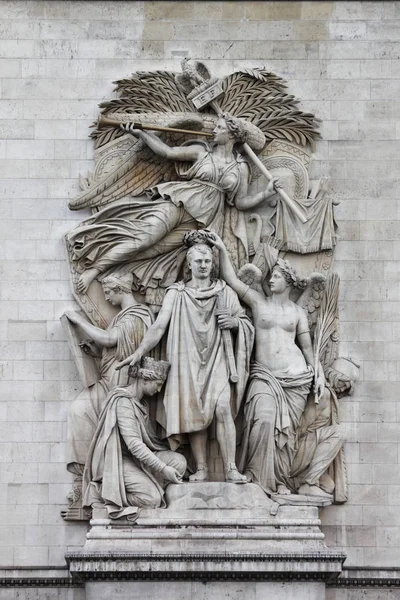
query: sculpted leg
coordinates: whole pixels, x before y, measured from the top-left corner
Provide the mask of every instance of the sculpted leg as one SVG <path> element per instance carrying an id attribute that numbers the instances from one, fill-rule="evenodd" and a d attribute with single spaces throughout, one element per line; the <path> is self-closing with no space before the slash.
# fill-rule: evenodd
<path id="1" fill-rule="evenodd" d="M 246 467 L 245 473 L 248 481 L 253 481 L 259 484 L 270 493 L 274 493 L 276 489 L 275 471 L 274 466 L 275 440 L 276 402 L 272 395 L 265 393 L 258 393 L 252 398 L 251 415 L 251 419 L 247 426 L 250 428 Z"/>
<path id="2" fill-rule="evenodd" d="M 141 468 L 136 465 L 134 461 L 127 457 L 123 457 L 123 474 L 127 500 L 129 506 L 157 508 L 161 505 L 162 497 L 159 490 L 154 482 L 143 472 Z"/>
<path id="3" fill-rule="evenodd" d="M 92 268 L 87 270 L 81 274 L 76 285 L 78 292 L 82 293 L 86 293 L 87 289 L 94 280 L 100 273 L 100 270 L 96 268 Z"/>
<path id="4" fill-rule="evenodd" d="M 240 474 L 236 466 L 235 458 L 236 444 L 236 430 L 231 411 L 230 404 L 230 389 L 228 387 L 219 398 L 216 407 L 216 432 L 221 451 L 222 456 L 225 469 L 226 481 L 234 483 L 247 483 L 247 477 Z"/>
<path id="5" fill-rule="evenodd" d="M 206 453 L 207 443 L 207 430 L 196 432 L 189 433 L 189 439 L 196 466 L 196 472 L 188 478 L 192 482 L 208 481 L 208 469 Z"/>
<path id="6" fill-rule="evenodd" d="M 170 202 L 167 210 L 158 215 L 156 209 L 139 219 L 115 219 L 109 224 L 103 223 L 93 227 L 92 238 L 89 244 L 85 239 L 84 235 L 74 234 L 75 254 L 78 258 L 78 262 L 85 266 L 85 270 L 80 276 L 77 283 L 77 288 L 80 293 L 86 292 L 89 286 L 96 277 L 111 267 L 134 260 L 139 253 L 155 245 L 177 226 L 185 213 Z"/>
<path id="7" fill-rule="evenodd" d="M 331 478 L 326 475 L 326 471 L 337 455 L 343 444 L 343 438 L 341 437 L 339 428 L 336 424 L 319 429 L 318 444 L 311 462 L 308 468 L 298 478 L 300 485 L 298 489 L 298 494 L 324 496 L 330 496 L 333 491 Z"/>

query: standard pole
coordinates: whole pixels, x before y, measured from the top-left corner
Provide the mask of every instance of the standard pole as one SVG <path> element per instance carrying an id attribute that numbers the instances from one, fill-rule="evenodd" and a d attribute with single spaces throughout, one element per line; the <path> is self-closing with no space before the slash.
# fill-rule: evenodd
<path id="1" fill-rule="evenodd" d="M 284 201 L 298 217 L 303 224 L 307 222 L 307 218 L 305 214 L 295 203 L 287 194 L 282 188 L 277 188 L 277 192 Z M 243 143 L 242 145 L 247 154 L 252 161 L 269 181 L 273 178 L 272 174 L 267 170 L 265 166 L 262 162 L 250 147 L 247 143 Z"/>

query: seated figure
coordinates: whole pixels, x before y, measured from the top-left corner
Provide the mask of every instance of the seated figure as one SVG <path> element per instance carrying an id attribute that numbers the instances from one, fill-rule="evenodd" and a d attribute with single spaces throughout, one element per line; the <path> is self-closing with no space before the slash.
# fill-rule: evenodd
<path id="1" fill-rule="evenodd" d="M 312 395 L 309 397 L 306 408 L 303 414 L 298 433 L 298 445 L 291 472 L 295 489 L 299 494 L 333 499 L 335 503 L 341 503 L 347 501 L 347 487 L 343 453 L 344 435 L 338 420 L 338 400 L 344 396 L 351 395 L 355 382 L 358 378 L 359 365 L 351 359 L 339 358 L 327 370 L 327 382 L 323 395 L 317 405 Z"/>
<path id="2" fill-rule="evenodd" d="M 142 360 L 141 365 L 133 382 L 128 386 L 114 388 L 109 394 L 99 420 L 85 468 L 83 479 L 83 505 L 89 507 L 106 507 L 110 518 L 137 517 L 138 509 L 143 507 L 156 508 L 165 506 L 164 491 L 168 483 L 180 483 L 186 469 L 186 460 L 181 454 L 169 450 L 167 445 L 156 436 L 149 418 L 148 404 L 143 398 L 155 395 L 162 387 L 166 379 L 170 364 L 165 361 L 156 361 L 147 357 Z"/>

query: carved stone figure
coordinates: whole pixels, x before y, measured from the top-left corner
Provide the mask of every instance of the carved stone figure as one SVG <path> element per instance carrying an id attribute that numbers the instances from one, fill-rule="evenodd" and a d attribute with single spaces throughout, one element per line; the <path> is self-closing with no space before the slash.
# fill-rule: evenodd
<path id="1" fill-rule="evenodd" d="M 340 358 L 333 363 L 332 367 L 327 367 L 327 384 L 318 404 L 310 394 L 300 425 L 298 433 L 298 446 L 291 470 L 291 474 L 297 493 L 302 495 L 333 498 L 331 494 L 335 494 L 335 503 L 341 503 L 347 501 L 347 484 L 345 476 L 345 468 L 342 453 L 344 440 L 338 417 L 338 398 L 351 394 L 355 382 L 358 378 L 358 366 L 353 360 Z"/>
<path id="2" fill-rule="evenodd" d="M 203 63 L 182 60 L 182 74 L 161 71 L 136 73 L 117 82 L 117 98 L 101 104 L 102 113 L 92 135 L 95 147 L 95 171 L 80 179 L 81 193 L 69 203 L 72 210 L 93 209 L 93 213 L 66 236 L 74 295 L 88 320 L 77 313 L 67 313 L 64 322 L 85 389 L 71 404 L 69 418 L 70 447 L 67 467 L 76 477 L 72 504 L 64 516 L 73 519 L 82 517 L 81 477 L 85 471 L 85 508 L 105 504 L 111 516 L 136 515 L 138 507 L 164 507 L 163 492 L 167 480 L 179 482 L 186 466 L 180 453 L 159 454 L 189 445 L 196 466 L 187 485 L 195 482 L 201 496 L 201 482 L 222 479 L 235 483 L 254 482 L 274 498 L 274 505 L 309 496 L 324 503 L 345 501 L 347 493 L 343 446 L 336 399 L 347 392 L 352 381 L 337 367 L 338 347 L 338 277 L 330 272 L 336 236 L 333 206 L 326 180 L 310 181 L 308 174 L 313 141 L 319 137 L 317 118 L 298 109 L 298 101 L 287 92 L 283 80 L 264 69 L 243 69 L 221 79 L 214 78 Z M 150 352 L 156 357 L 165 355 L 171 366 L 169 376 L 152 409 L 163 441 L 152 434 L 142 396 L 158 388 L 141 370 L 130 387 L 129 364 L 134 366 Z M 217 437 L 225 473 L 217 456 L 212 438 Z M 254 361 L 249 364 L 256 332 Z M 291 264 L 307 279 L 296 276 Z M 238 498 L 243 488 L 235 488 Z"/>
<path id="3" fill-rule="evenodd" d="M 106 330 L 97 327 L 88 322 L 79 312 L 69 311 L 65 315 L 70 322 L 78 326 L 91 339 L 85 340 L 82 344 L 88 353 L 99 357 L 98 376 L 97 381 L 82 391 L 71 403 L 68 414 L 68 456 L 67 469 L 80 479 L 82 475 L 89 448 L 98 422 L 98 418 L 109 390 L 118 385 L 125 385 L 128 381 L 128 370 L 116 370 L 117 364 L 137 348 L 154 319 L 150 310 L 147 306 L 137 303 L 132 294 L 132 276 L 128 274 L 123 276 L 110 276 L 104 279 L 102 284 L 105 297 L 112 305 L 122 308 L 111 322 Z M 70 515 L 64 514 L 65 518 L 73 518 L 76 511 L 72 510 Z"/>
<path id="4" fill-rule="evenodd" d="M 274 185 L 280 185 L 274 178 L 265 191 L 249 197 L 248 188 L 250 172 L 248 162 L 236 151 L 236 145 L 245 140 L 249 124 L 226 114 L 218 120 L 213 132 L 213 145 L 197 141 L 178 147 L 170 147 L 157 137 L 145 131 L 126 125 L 124 129 L 138 137 L 154 152 L 165 159 L 179 161 L 177 169 L 182 180 L 159 184 L 147 192 L 148 199 L 118 203 L 104 209 L 83 223 L 68 235 L 68 243 L 71 247 L 72 258 L 81 274 L 77 286 L 78 292 L 86 292 L 89 285 L 98 275 L 121 264 L 151 258 L 151 265 L 142 276 L 142 264 L 132 270 L 142 286 L 147 287 L 151 279 L 156 280 L 167 273 L 171 282 L 176 280 L 182 260 L 182 236 L 184 232 L 199 227 L 208 229 L 226 237 L 235 265 L 240 266 L 246 261 L 248 252 L 245 226 L 237 211 L 252 209 L 275 194 Z M 263 141 L 263 133 L 257 132 Z M 252 132 L 258 128 L 252 125 Z"/>
<path id="5" fill-rule="evenodd" d="M 245 424 L 243 434 L 240 468 L 244 468 L 248 481 L 258 482 L 267 493 L 289 494 L 291 489 L 290 472 L 295 452 L 296 434 L 313 380 L 317 399 L 321 396 L 324 385 L 324 376 L 319 364 L 316 366 L 306 312 L 288 298 L 292 286 L 300 287 L 302 283 L 287 262 L 279 258 L 269 281 L 272 294 L 269 298 L 240 281 L 235 274 L 225 246 L 220 238 L 214 236 L 214 245 L 219 248 L 221 257 L 221 275 L 251 309 L 256 332 L 255 353 L 245 405 L 244 414 Z"/>
<path id="6" fill-rule="evenodd" d="M 190 477 L 190 481 L 204 481 L 208 479 L 208 471 L 206 451 L 207 430 L 215 416 L 216 422 L 216 434 L 221 450 L 225 471 L 226 482 L 245 483 L 247 479 L 239 473 L 235 465 L 236 434 L 234 420 L 239 410 L 249 373 L 249 364 L 253 341 L 253 327 L 241 306 L 235 292 L 222 281 L 210 279 L 213 264 L 211 247 L 203 243 L 196 243 L 188 250 L 187 257 L 191 278 L 187 283 L 180 282 L 169 288 L 157 319 L 134 354 L 121 363 L 134 365 L 146 354 L 159 343 L 168 328 L 166 354 L 172 368 L 164 391 L 164 401 L 166 425 L 166 434 L 174 447 L 178 442 L 177 438 L 183 434 L 189 434 L 189 440 L 197 471 Z M 226 343 L 224 337 L 230 331 L 235 332 L 235 350 Z M 199 231 L 186 236 L 186 242 L 199 241 Z M 223 305 L 224 309 L 217 317 L 216 311 Z M 235 383 L 229 383 L 233 376 Z"/>
<path id="7" fill-rule="evenodd" d="M 186 459 L 182 455 L 172 451 L 156 436 L 149 418 L 148 406 L 144 398 L 153 396 L 161 389 L 167 376 L 169 367 L 167 362 L 144 358 L 137 374 L 130 386 L 116 387 L 110 391 L 103 409 L 91 445 L 83 479 L 83 504 L 88 507 L 105 506 L 111 518 L 130 517 L 137 515 L 138 509 L 143 507 L 156 508 L 164 505 L 164 489 L 169 482 L 180 483 L 186 468 Z"/>
<path id="8" fill-rule="evenodd" d="M 138 73 L 117 82 L 118 98 L 102 104 L 102 116 L 92 135 L 96 148 L 96 170 L 81 180 L 82 193 L 69 204 L 73 210 L 96 207 L 102 209 L 66 236 L 76 295 L 79 302 L 91 302 L 91 281 L 122 267 L 134 274 L 134 289 L 144 294 L 147 303 L 160 307 L 167 287 L 179 279 L 186 252 L 180 241 L 184 232 L 190 229 L 207 227 L 220 235 L 226 244 L 236 269 L 248 261 L 248 230 L 244 210 L 258 206 L 267 215 L 262 222 L 273 230 L 278 226 L 281 237 L 290 226 L 291 233 L 301 231 L 301 252 L 312 252 L 333 247 L 335 241 L 331 200 L 307 200 L 308 177 L 306 168 L 297 157 L 291 156 L 263 157 L 258 166 L 276 169 L 282 165 L 295 181 L 294 202 L 284 211 L 280 209 L 282 198 L 276 195 L 269 203 L 264 201 L 274 190 L 285 195 L 274 179 L 268 186 L 253 162 L 269 141 L 284 140 L 295 152 L 318 137 L 317 120 L 310 114 L 298 110 L 297 101 L 286 92 L 284 82 L 277 76 L 262 69 L 245 69 L 220 80 L 213 78 L 202 63 L 183 62 L 183 75 L 168 72 Z M 308 238 L 296 214 L 305 210 L 311 223 L 313 241 L 307 251 Z M 158 129 L 157 137 L 142 129 Z M 188 129 L 197 130 L 188 132 L 192 140 L 182 135 Z M 210 135 L 211 143 L 200 141 Z M 321 244 L 316 243 L 321 230 Z"/>

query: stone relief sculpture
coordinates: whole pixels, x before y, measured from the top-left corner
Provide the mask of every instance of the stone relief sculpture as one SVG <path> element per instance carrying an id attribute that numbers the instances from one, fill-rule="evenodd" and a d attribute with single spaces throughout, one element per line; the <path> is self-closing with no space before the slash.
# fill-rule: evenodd
<path id="1" fill-rule="evenodd" d="M 153 315 L 146 305 L 137 303 L 132 294 L 132 275 L 125 275 L 111 275 L 104 279 L 102 285 L 105 299 L 113 305 L 121 309 L 105 330 L 95 326 L 77 312 L 69 311 L 65 315 L 69 322 L 80 328 L 90 339 L 84 340 L 81 344 L 87 353 L 99 358 L 98 375 L 95 382 L 83 390 L 71 403 L 68 415 L 68 458 L 67 469 L 76 476 L 75 494 L 79 496 L 74 500 L 80 500 L 80 484 L 90 445 L 94 435 L 99 417 L 109 390 L 119 385 L 128 384 L 128 369 L 117 370 L 118 363 L 135 350 L 143 338 L 144 334 L 153 322 Z M 64 516 L 69 518 L 80 517 L 80 504 L 75 502 Z"/>
<path id="2" fill-rule="evenodd" d="M 160 312 L 154 324 L 148 331 L 136 352 L 122 362 L 121 366 L 128 364 L 134 366 L 140 359 L 157 345 L 168 328 L 166 355 L 171 364 L 171 370 L 164 393 L 165 423 L 166 434 L 172 446 L 178 443 L 173 439 L 182 434 L 188 434 L 190 446 L 194 458 L 196 470 L 189 480 L 195 482 L 208 480 L 208 468 L 206 451 L 207 443 L 207 431 L 214 417 L 216 422 L 216 436 L 221 449 L 226 481 L 245 484 L 247 478 L 238 472 L 235 461 L 236 435 L 234 420 L 239 411 L 249 374 L 251 352 L 253 345 L 253 327 L 240 304 L 235 292 L 222 281 L 210 277 L 213 265 L 211 248 L 205 242 L 210 236 L 201 236 L 199 232 L 195 231 L 186 233 L 184 241 L 191 246 L 187 253 L 188 266 L 191 272 L 191 278 L 186 284 L 180 282 L 171 286 L 166 295 Z M 235 350 L 233 346 L 229 331 L 235 331 Z M 224 342 L 223 333 L 229 333 L 228 344 Z"/>
<path id="3" fill-rule="evenodd" d="M 139 508 L 146 507 L 157 508 L 163 505 L 164 488 L 168 482 L 179 483 L 186 470 L 186 461 L 184 456 L 170 450 L 167 444 L 157 437 L 151 426 L 147 404 L 144 398 L 154 396 L 161 388 L 167 378 L 169 366 L 168 362 L 145 358 L 128 386 L 113 388 L 110 392 L 98 422 L 89 453 L 84 473 L 83 504 L 89 507 L 99 503 L 106 506 L 109 516 L 113 518 L 135 515 Z"/>
<path id="4" fill-rule="evenodd" d="M 256 334 L 254 358 L 244 411 L 244 426 L 241 461 L 249 482 L 255 481 L 268 493 L 290 494 L 291 486 L 291 469 L 295 453 L 296 435 L 313 380 L 316 400 L 322 395 L 325 379 L 319 360 L 315 361 L 306 312 L 288 298 L 292 287 L 302 288 L 306 283 L 300 280 L 287 261 L 279 258 L 272 271 L 269 284 L 272 294 L 269 298 L 239 280 L 234 271 L 226 248 L 221 239 L 214 235 L 214 245 L 219 248 L 221 256 L 221 275 L 251 309 Z"/>
<path id="5" fill-rule="evenodd" d="M 184 479 L 200 487 L 202 482 L 256 483 L 279 503 L 345 502 L 347 495 L 343 440 L 338 417 L 338 399 L 350 392 L 357 377 L 357 364 L 338 358 L 339 330 L 338 310 L 339 278 L 331 272 L 337 225 L 327 180 L 311 181 L 308 178 L 313 141 L 319 137 L 317 118 L 298 109 L 298 101 L 288 93 L 282 79 L 264 69 L 243 69 L 220 80 L 212 77 L 204 63 L 182 61 L 182 73 L 140 72 L 117 82 L 117 98 L 101 104 L 102 113 L 92 135 L 95 145 L 95 171 L 80 178 L 81 193 L 69 203 L 72 210 L 92 209 L 92 215 L 66 235 L 74 296 L 87 318 L 71 312 L 64 317 L 72 347 L 86 389 L 71 404 L 69 421 L 70 459 L 68 469 L 78 477 L 70 509 L 64 512 L 65 519 L 87 518 L 91 506 L 106 505 L 110 517 L 133 515 L 142 507 L 162 507 L 164 486 Z M 78 353 L 83 333 L 103 348 L 100 357 L 89 363 Z M 156 396 L 149 414 L 143 396 Z M 100 355 L 91 342 L 82 344 L 95 357 Z M 167 378 L 166 362 L 151 362 L 148 353 L 171 364 Z M 78 483 L 84 472 L 84 505 Z M 219 447 L 221 467 L 217 468 L 215 438 Z M 99 377 L 92 376 L 99 362 Z"/>

